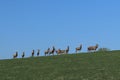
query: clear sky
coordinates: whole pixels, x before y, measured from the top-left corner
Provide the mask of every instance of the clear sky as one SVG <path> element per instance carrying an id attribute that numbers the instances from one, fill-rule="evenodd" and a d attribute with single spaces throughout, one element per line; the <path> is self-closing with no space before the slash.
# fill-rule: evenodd
<path id="1" fill-rule="evenodd" d="M 44 55 L 44 50 L 45 50 L 49 47 L 55 46 L 58 50 L 58 48 L 65 49 L 69 44 L 70 48 L 70 53 L 74 53 L 75 51 L 75 47 L 80 46 L 78 45 L 83 44 L 83 47 L 82 52 L 86 52 L 88 46 L 95 45 L 97 42 L 99 45 L 99 47 L 104 47 L 108 48 L 112 50 L 116 50 L 120 49 L 120 0 L 0 0 L 0 59 L 5 59 L 12 58 L 12 55 L 18 50 L 19 56 L 19 58 L 24 50 L 26 53 L 26 57 L 32 56 L 31 55 L 32 48 L 34 50 L 41 49 L 41 55 Z"/>

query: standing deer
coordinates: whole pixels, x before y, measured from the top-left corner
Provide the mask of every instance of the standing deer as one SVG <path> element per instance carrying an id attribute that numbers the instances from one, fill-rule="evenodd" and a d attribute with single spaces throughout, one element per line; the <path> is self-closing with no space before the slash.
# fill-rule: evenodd
<path id="1" fill-rule="evenodd" d="M 13 54 L 13 58 L 17 58 L 18 54 L 17 50 L 15 54 Z"/>
<path id="2" fill-rule="evenodd" d="M 26 57 L 25 56 L 25 52 L 22 53 L 22 58 Z"/>
<path id="3" fill-rule="evenodd" d="M 69 50 L 69 45 L 66 50 L 66 54 L 68 54 Z"/>
<path id="4" fill-rule="evenodd" d="M 78 51 L 81 51 L 82 47 L 82 43 L 79 47 L 75 48 L 77 54 Z"/>
<path id="5" fill-rule="evenodd" d="M 40 54 L 40 50 L 38 48 L 37 56 L 41 55 Z"/>
<path id="6" fill-rule="evenodd" d="M 53 48 L 49 53 L 49 55 L 52 54 L 54 55 L 55 49 L 54 45 Z"/>
<path id="7" fill-rule="evenodd" d="M 97 47 L 98 49 L 98 44 L 94 45 L 96 46 L 90 46 L 88 47 L 88 51 L 96 51 Z"/>
<path id="8" fill-rule="evenodd" d="M 35 50 L 32 50 L 32 58 L 34 56 L 35 52 Z"/>
<path id="9" fill-rule="evenodd" d="M 50 51 L 50 48 L 48 48 L 44 53 L 46 57 L 47 53 L 48 55 Z"/>

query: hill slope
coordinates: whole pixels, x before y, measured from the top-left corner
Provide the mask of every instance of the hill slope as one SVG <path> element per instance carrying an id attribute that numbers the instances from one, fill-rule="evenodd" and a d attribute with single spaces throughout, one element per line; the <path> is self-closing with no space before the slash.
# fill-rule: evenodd
<path id="1" fill-rule="evenodd" d="M 94 53 L 78 54 L 63 55 L 57 56 L 40 57 L 21 59 L 3 60 L 0 61 L 0 80 L 120 80 L 120 51 L 112 51 L 110 52 L 98 52 Z"/>

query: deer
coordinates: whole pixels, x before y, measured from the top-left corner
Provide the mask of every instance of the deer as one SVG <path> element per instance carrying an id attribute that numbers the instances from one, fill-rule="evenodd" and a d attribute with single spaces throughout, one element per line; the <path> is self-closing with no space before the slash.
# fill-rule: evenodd
<path id="1" fill-rule="evenodd" d="M 88 51 L 96 51 L 98 47 L 98 44 L 94 45 L 96 46 L 90 46 L 88 47 Z"/>
<path id="2" fill-rule="evenodd" d="M 49 55 L 50 49 L 49 47 L 44 53 L 46 57 L 48 53 Z"/>
<path id="3" fill-rule="evenodd" d="M 50 50 L 49 55 L 52 54 L 54 55 L 55 49 L 55 47 L 53 45 L 51 52 Z"/>
<path id="4" fill-rule="evenodd" d="M 41 55 L 40 54 L 40 49 L 38 49 L 37 56 Z"/>
<path id="5" fill-rule="evenodd" d="M 18 54 L 17 50 L 15 54 L 13 54 L 13 58 L 17 58 Z"/>
<path id="6" fill-rule="evenodd" d="M 32 58 L 34 56 L 35 52 L 35 50 L 32 50 Z"/>
<path id="7" fill-rule="evenodd" d="M 76 48 L 75 47 L 76 53 L 79 51 L 81 51 L 82 47 L 82 44 L 80 44 L 80 46 Z"/>
<path id="8" fill-rule="evenodd" d="M 68 54 L 69 50 L 69 45 L 66 50 L 63 50 L 59 49 L 56 51 L 57 55 L 64 54 Z"/>
<path id="9" fill-rule="evenodd" d="M 25 56 L 25 52 L 23 52 L 21 56 L 22 56 L 23 59 Z"/>

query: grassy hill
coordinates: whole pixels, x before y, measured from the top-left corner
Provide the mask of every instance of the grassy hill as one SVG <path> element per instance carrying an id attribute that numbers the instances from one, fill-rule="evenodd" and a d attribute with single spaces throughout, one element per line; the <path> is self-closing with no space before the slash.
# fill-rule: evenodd
<path id="1" fill-rule="evenodd" d="M 88 53 L 78 54 L 62 55 L 56 56 L 40 57 L 30 58 L 20 59 L 2 60 L 0 62 L 0 80 L 120 80 L 120 51 L 113 51 L 109 52 L 104 52 Z"/>

